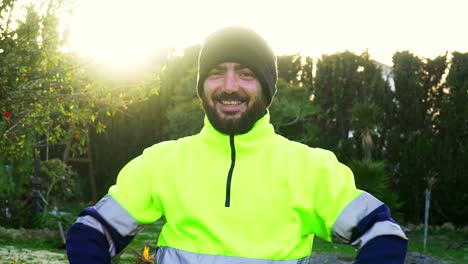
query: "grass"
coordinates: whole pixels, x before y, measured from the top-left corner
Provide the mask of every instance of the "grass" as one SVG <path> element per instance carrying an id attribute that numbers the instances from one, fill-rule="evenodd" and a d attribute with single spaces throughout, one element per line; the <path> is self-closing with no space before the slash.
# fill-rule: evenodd
<path id="1" fill-rule="evenodd" d="M 468 263 L 468 232 L 464 232 L 437 228 L 434 228 L 428 232 L 428 238 L 425 252 L 423 246 L 424 234 L 422 230 L 415 231 L 408 234 L 409 244 L 408 254 L 416 252 L 444 261 L 451 264 L 461 264 Z M 345 259 L 353 259 L 356 254 L 356 250 L 353 248 L 346 245 L 340 245 L 329 243 L 317 237 L 314 241 L 313 253 L 333 253 L 341 255 Z"/>
<path id="2" fill-rule="evenodd" d="M 15 263 L 25 263 L 29 264 L 36 263 L 66 263 L 65 251 L 57 248 L 61 243 L 60 239 L 55 240 L 51 239 L 47 240 L 35 239 L 24 241 L 14 240 L 0 236 L 0 263 L 7 263 L 8 258 L 15 257 L 18 261 Z M 457 264 L 468 263 L 468 233 L 437 228 L 433 228 L 429 232 L 426 250 L 424 254 L 443 261 L 449 264 Z M 149 226 L 135 238 L 119 257 L 113 260 L 113 263 L 125 264 L 128 263 L 134 263 L 136 253 L 141 253 L 144 246 L 149 246 L 152 255 L 155 251 L 155 247 L 157 239 L 157 235 L 161 229 L 161 223 L 156 223 Z M 337 254 L 343 259 L 351 260 L 356 256 L 356 251 L 353 247 L 329 243 L 317 237 L 314 242 L 313 254 Z M 409 253 L 414 252 L 423 253 L 423 230 L 408 233 L 409 241 Z M 31 252 L 36 252 L 44 249 L 52 254 L 43 256 L 45 259 L 33 259 L 34 255 L 31 256 Z"/>

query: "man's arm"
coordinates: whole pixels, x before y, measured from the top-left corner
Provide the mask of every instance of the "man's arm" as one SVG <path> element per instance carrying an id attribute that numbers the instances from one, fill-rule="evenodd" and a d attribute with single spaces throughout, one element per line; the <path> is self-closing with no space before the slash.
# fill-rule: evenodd
<path id="1" fill-rule="evenodd" d="M 162 216 L 160 204 L 156 202 L 153 188 L 155 180 L 153 178 L 153 168 L 158 157 L 150 154 L 145 150 L 143 154 L 129 162 L 119 173 L 116 184 L 110 187 L 108 194 L 101 199 L 94 207 L 84 209 L 80 214 L 76 222 L 68 231 L 66 245 L 67 249 L 67 253 L 70 263 L 85 263 L 89 264 L 100 263 L 110 263 L 110 259 L 121 252 L 130 242 L 133 238 L 145 225 L 154 222 Z"/>
<path id="2" fill-rule="evenodd" d="M 66 245 L 67 253 L 70 263 L 110 263 L 111 258 L 122 251 L 142 228 L 126 211 L 123 207 L 118 204 L 110 195 L 106 195 L 95 206 L 84 209 L 80 214 L 77 220 L 68 231 Z"/>
<path id="3" fill-rule="evenodd" d="M 377 263 L 387 264 L 394 263 L 404 263 L 407 251 L 408 240 L 400 227 L 391 217 L 390 210 L 387 206 L 370 194 L 364 192 L 348 204 L 337 219 L 333 228 L 332 241 L 340 243 L 345 243 L 353 245 L 359 250 L 356 259 L 356 263 L 360 264 Z"/>

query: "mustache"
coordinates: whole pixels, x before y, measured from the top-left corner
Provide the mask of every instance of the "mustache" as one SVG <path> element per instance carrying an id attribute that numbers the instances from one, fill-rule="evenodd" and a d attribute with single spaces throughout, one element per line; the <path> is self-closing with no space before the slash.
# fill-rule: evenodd
<path id="1" fill-rule="evenodd" d="M 248 99 L 248 97 L 244 95 L 242 95 L 238 93 L 229 93 L 223 92 L 213 96 L 213 99 L 220 101 L 223 100 L 228 100 L 243 101 L 247 101 Z"/>

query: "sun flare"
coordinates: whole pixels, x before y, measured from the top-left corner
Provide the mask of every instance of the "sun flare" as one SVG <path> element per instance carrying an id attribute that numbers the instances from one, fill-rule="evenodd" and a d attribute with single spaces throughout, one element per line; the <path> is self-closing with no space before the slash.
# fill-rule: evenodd
<path id="1" fill-rule="evenodd" d="M 187 1 L 181 0 L 76 0 L 76 6 L 66 23 L 70 26 L 69 48 L 84 57 L 88 57 L 103 65 L 128 69 L 145 63 L 162 50 L 172 48 L 179 50 L 189 46 L 201 43 L 206 34 L 227 25 L 243 25 L 253 28 L 265 37 L 278 54 L 291 54 L 300 53 L 309 55 L 316 59 L 322 55 L 348 50 L 359 54 L 366 51 L 375 59 L 387 64 L 391 64 L 391 57 L 397 51 L 408 50 L 419 56 L 426 57 L 435 57 L 453 51 L 468 52 L 468 34 L 461 34 L 468 20 L 463 12 L 468 8 L 468 3 L 456 0 L 448 0 L 443 3 L 436 0 L 416 0 L 409 2 L 402 0 L 396 0 L 384 6 L 372 0 L 348 1 L 331 0 L 327 1 L 304 0 L 276 1 L 257 0 L 259 1 L 241 0 L 229 2 L 214 0 Z"/>

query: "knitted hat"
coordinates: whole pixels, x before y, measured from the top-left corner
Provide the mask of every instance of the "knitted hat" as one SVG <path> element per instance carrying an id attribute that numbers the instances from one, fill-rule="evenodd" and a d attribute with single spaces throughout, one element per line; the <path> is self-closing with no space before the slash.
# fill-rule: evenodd
<path id="1" fill-rule="evenodd" d="M 198 69 L 198 77 L 197 90 L 200 98 L 203 92 L 203 84 L 210 70 L 220 63 L 231 62 L 237 62 L 249 68 L 254 72 L 260 83 L 263 89 L 263 93 L 267 101 L 267 105 L 271 104 L 272 99 L 276 92 L 277 70 L 277 64 L 276 57 L 273 51 L 266 41 L 259 35 L 251 29 L 240 27 L 229 27 L 215 32 L 207 37 L 199 54 Z"/>

